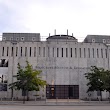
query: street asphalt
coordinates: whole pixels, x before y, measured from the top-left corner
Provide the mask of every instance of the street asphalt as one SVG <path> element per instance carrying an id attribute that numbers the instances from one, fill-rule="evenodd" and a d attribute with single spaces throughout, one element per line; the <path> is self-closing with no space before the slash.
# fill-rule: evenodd
<path id="1" fill-rule="evenodd" d="M 66 100 L 60 99 L 62 100 L 59 99 L 57 100 L 51 100 L 37 101 L 26 101 L 24 105 L 23 102 L 24 101 L 2 101 L 1 99 L 0 104 L 1 105 L 11 105 L 22 106 L 26 105 L 24 106 L 110 106 L 110 105 L 109 101 L 89 101 L 75 100 Z"/>
<path id="2" fill-rule="evenodd" d="M 14 106 L 8 105 L 0 105 L 0 110 L 110 110 L 110 106 L 24 106 L 12 105 Z"/>

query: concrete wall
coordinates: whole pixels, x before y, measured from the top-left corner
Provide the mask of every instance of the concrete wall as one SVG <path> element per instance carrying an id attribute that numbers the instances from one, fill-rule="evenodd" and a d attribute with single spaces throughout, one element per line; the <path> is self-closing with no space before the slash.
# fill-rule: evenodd
<path id="1" fill-rule="evenodd" d="M 109 59 L 110 55 L 109 51 L 109 47 L 105 46 L 104 44 L 94 43 L 85 43 L 65 42 L 48 42 L 44 41 L 46 42 L 20 42 L 15 45 L 9 42 L 0 42 L 0 59 L 7 59 L 9 60 L 8 75 L 8 84 L 12 83 L 13 82 L 17 80 L 11 76 L 16 75 L 17 71 L 17 67 L 18 61 L 22 67 L 25 67 L 26 66 L 26 62 L 24 61 L 28 60 L 32 65 L 34 69 L 42 70 L 42 74 L 41 75 L 43 79 L 47 81 L 48 84 L 53 85 L 51 84 L 58 85 L 79 85 L 79 98 L 84 98 L 88 97 L 88 94 L 86 93 L 87 89 L 87 81 L 84 75 L 86 72 L 90 71 L 90 67 L 93 66 L 104 67 L 102 68 L 108 69 L 110 68 L 109 63 Z M 14 97 L 21 97 L 21 93 L 20 91 L 16 91 L 15 93 L 14 91 Z M 11 90 L 8 89 L 7 96 L 7 97 L 11 97 Z M 40 93 L 41 96 L 45 95 L 45 91 L 41 90 Z M 93 98 L 97 97 L 95 91 L 92 95 Z M 9 56 L 7 56 L 7 47 L 9 47 Z M 34 47 L 36 47 L 36 56 L 34 56 Z M 57 48 L 59 48 L 59 57 L 57 57 Z M 105 49 L 107 49 L 108 50 L 107 57 L 106 59 Z M 103 92 L 103 96 L 104 98 L 108 97 L 105 92 L 104 94 Z M 18 47 L 18 54 L 16 57 L 16 47 Z M 68 57 L 66 57 L 66 47 L 68 50 Z M 77 57 L 75 57 L 75 47 L 77 50 Z M 31 97 L 37 93 L 33 92 L 35 93 L 30 92 Z M 3 46 L 5 51 L 4 53 L 4 56 L 2 56 Z M 27 47 L 27 53 L 25 57 L 25 54 L 25 47 Z M 101 53 L 101 49 L 103 49 L 103 57 L 102 59 Z M 98 49 L 99 59 L 97 56 L 97 48 Z M 90 55 L 89 57 L 88 48 L 90 49 Z M 11 55 L 12 51 L 12 46 L 13 48 L 13 56 Z M 93 56 L 93 47 L 94 49 L 94 59 Z M 21 54 L 21 46 L 22 48 L 22 57 Z M 30 54 L 30 46 L 31 48 L 31 57 Z M 62 47 L 63 49 L 63 58 L 62 55 Z M 72 49 L 72 58 L 71 55 L 71 47 Z M 84 55 L 84 47 L 85 49 L 85 58 Z M 54 57 L 53 54 L 53 47 L 54 49 Z M 42 51 L 44 51 L 44 46 L 45 48 L 45 52 Z M 81 50 L 81 56 L 80 53 L 80 48 Z M 40 55 L 39 52 L 39 50 L 40 51 Z M 40 50 L 39 49 L 40 46 Z"/>

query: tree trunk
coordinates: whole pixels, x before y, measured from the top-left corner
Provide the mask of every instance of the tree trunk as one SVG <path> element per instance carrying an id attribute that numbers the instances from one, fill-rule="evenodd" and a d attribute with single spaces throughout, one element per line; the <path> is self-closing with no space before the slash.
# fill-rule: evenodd
<path id="1" fill-rule="evenodd" d="M 25 104 L 25 102 L 26 90 L 24 89 L 22 89 L 22 93 L 23 99 L 23 104 Z"/>
<path id="2" fill-rule="evenodd" d="M 13 98 L 13 87 L 11 90 L 11 98 Z"/>
<path id="3" fill-rule="evenodd" d="M 100 91 L 100 97 L 101 99 L 100 100 L 102 101 L 102 91 Z"/>
<path id="4" fill-rule="evenodd" d="M 24 94 L 23 100 L 23 104 L 25 104 L 25 96 Z"/>
<path id="5" fill-rule="evenodd" d="M 27 89 L 27 101 L 29 101 L 29 91 Z"/>
<path id="6" fill-rule="evenodd" d="M 109 104 L 110 102 L 110 90 L 109 92 Z"/>

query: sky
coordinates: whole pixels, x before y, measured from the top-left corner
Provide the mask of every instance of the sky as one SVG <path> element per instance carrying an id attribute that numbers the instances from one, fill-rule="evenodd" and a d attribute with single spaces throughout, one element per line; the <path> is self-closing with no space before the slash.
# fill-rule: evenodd
<path id="1" fill-rule="evenodd" d="M 85 37 L 89 34 L 102 35 L 110 35 L 110 0 L 0 0 L 0 34 L 1 36 L 3 32 L 18 32 L 22 33 L 25 32 L 40 33 L 43 39 L 44 39 L 50 35 L 54 35 L 54 31 L 56 28 L 56 34 L 67 34 L 67 28 L 68 30 L 68 34 L 71 35 L 73 34 L 78 40 L 79 41 L 83 41 Z"/>

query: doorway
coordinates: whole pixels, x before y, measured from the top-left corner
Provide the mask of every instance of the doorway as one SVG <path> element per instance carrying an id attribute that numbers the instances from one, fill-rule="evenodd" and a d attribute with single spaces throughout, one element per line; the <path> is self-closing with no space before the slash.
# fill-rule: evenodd
<path id="1" fill-rule="evenodd" d="M 79 99 L 79 85 L 48 85 L 46 88 L 46 95 L 47 99 L 56 99 L 54 98 L 63 99 L 68 99 L 66 98 L 75 99 Z"/>
<path id="2" fill-rule="evenodd" d="M 68 91 L 69 90 L 68 94 L 69 93 L 68 95 L 70 99 L 73 98 L 73 87 L 69 87 Z"/>

